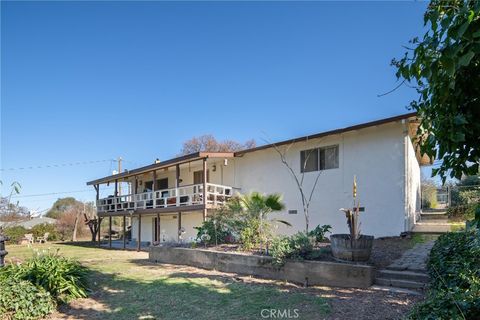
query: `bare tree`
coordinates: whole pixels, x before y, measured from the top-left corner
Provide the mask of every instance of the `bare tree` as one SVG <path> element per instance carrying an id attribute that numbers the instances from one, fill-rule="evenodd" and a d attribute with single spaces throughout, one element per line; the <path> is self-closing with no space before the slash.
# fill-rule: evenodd
<path id="1" fill-rule="evenodd" d="M 18 182 L 13 182 L 10 186 L 11 190 L 8 196 L 4 197 L 0 195 L 0 220 L 5 221 L 16 221 L 31 217 L 30 216 L 30 212 L 27 207 L 20 206 L 18 200 L 15 204 L 11 202 L 13 196 L 20 194 L 21 187 Z M 0 181 L 0 185 L 3 185 L 2 181 Z"/>
<path id="2" fill-rule="evenodd" d="M 97 235 L 99 231 L 99 227 L 103 219 L 97 215 L 96 211 L 93 205 L 93 203 L 88 203 L 83 213 L 85 221 L 85 225 L 87 225 L 88 226 L 91 233 L 91 240 L 93 243 L 96 239 Z"/>
<path id="3" fill-rule="evenodd" d="M 294 180 L 302 201 L 303 210 L 305 221 L 305 232 L 308 233 L 309 229 L 309 224 L 310 220 L 309 213 L 309 209 L 313 195 L 319 179 L 322 172 L 320 169 L 315 178 L 313 185 L 310 190 L 306 190 L 306 186 L 304 185 L 306 168 L 308 161 L 313 149 L 306 151 L 306 155 L 304 160 L 301 164 L 301 169 L 299 174 L 294 170 L 292 166 L 287 160 L 287 154 L 290 149 L 294 144 L 296 142 L 292 142 L 292 143 L 282 150 L 278 146 L 273 143 L 270 143 L 278 154 L 282 163 L 287 169 L 290 173 Z"/>
<path id="4" fill-rule="evenodd" d="M 243 144 L 233 140 L 227 140 L 219 141 L 212 135 L 208 134 L 197 137 L 194 137 L 191 139 L 184 142 L 181 152 L 182 155 L 185 155 L 197 152 L 233 152 L 242 150 L 252 148 L 256 146 L 255 140 L 249 140 L 244 143 Z"/>

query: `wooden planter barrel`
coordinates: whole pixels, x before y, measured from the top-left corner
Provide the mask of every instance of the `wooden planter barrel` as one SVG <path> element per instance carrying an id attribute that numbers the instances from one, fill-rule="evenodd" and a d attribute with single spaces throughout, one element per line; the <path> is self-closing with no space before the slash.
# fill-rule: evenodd
<path id="1" fill-rule="evenodd" d="M 1 235 L 0 236 L 0 267 L 3 267 L 4 265 L 4 260 L 5 256 L 9 253 L 5 250 L 5 242 L 9 240 L 9 238 L 5 236 Z"/>
<path id="2" fill-rule="evenodd" d="M 366 235 L 361 235 L 359 239 L 351 241 L 349 234 L 335 234 L 330 237 L 332 253 L 334 257 L 341 260 L 354 261 L 368 261 L 370 257 L 372 249 L 373 241 L 374 237 Z"/>

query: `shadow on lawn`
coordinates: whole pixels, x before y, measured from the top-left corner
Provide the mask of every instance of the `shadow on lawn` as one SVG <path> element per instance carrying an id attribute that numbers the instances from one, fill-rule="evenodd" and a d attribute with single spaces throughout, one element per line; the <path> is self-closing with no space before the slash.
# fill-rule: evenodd
<path id="1" fill-rule="evenodd" d="M 300 309 L 301 319 L 320 319 L 328 313 L 328 306 L 324 300 L 313 295 L 283 292 L 277 288 L 270 286 L 252 285 L 234 282 L 226 277 L 210 277 L 205 275 L 188 272 L 172 273 L 151 281 L 130 279 L 119 275 L 102 273 L 97 271 L 92 271 L 90 276 L 92 292 L 91 299 L 80 299 L 73 302 L 68 306 L 63 306 L 59 309 L 63 314 L 78 319 L 251 319 L 262 319 L 260 313 L 262 309 Z"/>

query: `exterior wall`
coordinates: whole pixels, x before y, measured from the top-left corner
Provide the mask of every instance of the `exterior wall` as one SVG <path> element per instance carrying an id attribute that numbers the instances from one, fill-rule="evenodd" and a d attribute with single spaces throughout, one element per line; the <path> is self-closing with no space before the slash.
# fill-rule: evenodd
<path id="1" fill-rule="evenodd" d="M 182 215 L 182 227 L 186 230 L 182 237 L 185 242 L 191 242 L 196 238 L 197 230 L 193 228 L 201 225 L 203 220 L 203 216 L 202 212 L 184 212 Z M 160 220 L 160 226 L 161 242 L 177 242 L 178 226 L 178 219 L 177 214 L 173 215 L 161 215 Z M 141 242 L 153 242 L 154 228 L 154 219 L 157 216 L 147 215 L 142 215 L 141 222 L 142 223 L 141 230 L 142 233 L 141 238 Z M 136 241 L 138 237 L 138 218 L 134 217 L 132 220 L 132 240 Z"/>
<path id="2" fill-rule="evenodd" d="M 361 213 L 361 232 L 379 237 L 398 235 L 405 230 L 405 200 L 404 177 L 405 172 L 404 143 L 404 124 L 397 122 L 379 126 L 298 143 L 290 147 L 287 159 L 298 175 L 300 175 L 300 151 L 311 148 L 339 144 L 339 168 L 326 170 L 321 173 L 310 207 L 310 230 L 320 224 L 331 224 L 333 233 L 347 233 L 348 229 L 344 214 L 340 212 L 339 208 L 352 206 L 352 188 L 353 176 L 357 175 L 358 197 L 361 206 L 365 208 L 365 212 Z M 292 234 L 305 229 L 305 223 L 300 195 L 292 176 L 281 162 L 277 153 L 273 148 L 249 153 L 237 159 L 236 170 L 236 181 L 242 193 L 257 191 L 268 193 L 281 193 L 287 209 L 280 213 L 272 214 L 273 217 L 289 221 L 294 227 L 278 226 L 278 233 Z M 307 172 L 305 176 L 305 191 L 311 189 L 318 172 Z M 297 210 L 298 214 L 288 214 L 288 210 Z"/>
<path id="3" fill-rule="evenodd" d="M 300 150 L 339 144 L 339 168 L 322 171 L 310 206 L 310 230 L 318 225 L 331 224 L 333 233 L 348 233 L 345 215 L 338 209 L 353 207 L 352 191 L 353 175 L 357 176 L 358 197 L 361 207 L 365 207 L 365 212 L 361 212 L 361 233 L 377 236 L 397 236 L 402 232 L 410 230 L 415 220 L 415 213 L 419 211 L 420 197 L 420 169 L 404 123 L 395 122 L 311 140 L 307 142 L 298 142 L 289 148 L 287 159 L 298 176 L 300 176 Z M 278 154 L 272 147 L 245 154 L 234 159 L 228 159 L 228 164 L 224 166 L 224 159 L 208 159 L 207 163 L 210 174 L 210 182 L 232 186 L 237 192 L 246 193 L 257 191 L 264 193 L 280 193 L 286 206 L 285 211 L 271 214 L 271 218 L 277 218 L 290 222 L 293 226 L 278 225 L 276 233 L 291 234 L 305 230 L 305 222 L 300 195 L 293 178 L 288 170 L 281 162 Z M 182 226 L 187 230 L 183 240 L 188 241 L 196 237 L 196 230 L 192 227 L 202 225 L 202 213 L 196 212 L 182 214 Z M 161 229 L 166 241 L 176 241 L 178 222 L 172 215 L 161 216 Z M 199 161 L 190 165 L 184 163 L 180 168 L 181 185 L 193 184 L 193 172 L 202 169 L 202 165 Z M 153 217 L 142 216 L 142 241 L 152 241 Z M 309 193 L 319 172 L 307 172 L 304 177 L 305 190 Z M 170 188 L 175 186 L 175 171 L 157 171 L 158 179 L 168 176 Z M 138 222 L 134 218 L 131 237 L 136 238 Z M 151 180 L 152 175 L 139 177 L 143 182 Z M 297 210 L 297 214 L 288 214 L 288 210 Z M 279 146 L 283 149 L 290 146 Z"/>
<path id="4" fill-rule="evenodd" d="M 209 173 L 209 183 L 231 186 L 235 185 L 235 165 L 236 159 L 230 157 L 226 166 L 223 158 L 215 159 L 211 158 L 207 160 L 207 166 Z M 181 181 L 180 186 L 190 185 L 193 184 L 193 180 L 194 172 L 203 170 L 203 165 L 201 161 L 197 161 L 190 164 L 191 165 L 185 164 L 180 165 L 180 177 Z M 161 170 L 157 170 L 157 179 L 161 179 L 168 178 L 168 188 L 175 188 L 176 177 L 175 166 L 167 171 Z M 152 181 L 153 177 L 151 173 L 136 176 L 139 182 L 138 193 L 144 192 L 145 182 Z M 134 187 L 134 178 L 128 180 Z M 126 190 L 123 194 L 127 194 Z"/>
<path id="5" fill-rule="evenodd" d="M 416 155 L 415 149 L 412 143 L 411 139 L 408 135 L 405 137 L 406 155 L 406 178 L 405 182 L 406 194 L 406 211 L 407 215 L 406 224 L 406 228 L 408 231 L 412 229 L 416 221 L 416 215 L 420 212 L 421 208 L 421 173 L 420 166 L 417 160 Z"/>

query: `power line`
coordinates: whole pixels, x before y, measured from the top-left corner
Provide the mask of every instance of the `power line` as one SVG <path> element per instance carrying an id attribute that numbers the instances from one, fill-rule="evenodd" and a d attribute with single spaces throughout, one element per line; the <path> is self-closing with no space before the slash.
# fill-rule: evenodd
<path id="1" fill-rule="evenodd" d="M 96 190 L 92 189 L 82 189 L 84 190 L 69 191 L 61 192 L 57 192 L 38 194 L 20 195 L 12 195 L 11 199 L 12 198 L 19 198 L 36 197 L 53 195 L 64 194 L 76 193 L 85 192 L 93 192 Z M 108 188 L 102 188 L 99 190 L 106 190 L 110 188 Z"/>
<path id="2" fill-rule="evenodd" d="M 4 168 L 0 169 L 0 171 L 4 171 L 25 170 L 38 169 L 51 168 L 55 168 L 71 166 L 83 165 L 90 164 L 108 162 L 117 161 L 114 159 L 107 159 L 103 160 L 96 160 L 88 161 L 76 162 L 59 164 L 43 165 L 34 166 L 22 167 L 3 169 Z"/>

